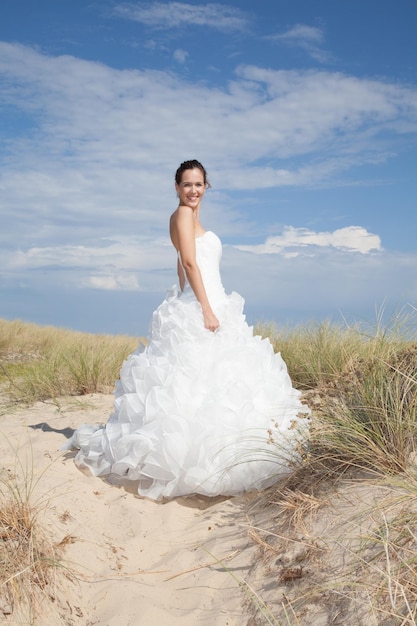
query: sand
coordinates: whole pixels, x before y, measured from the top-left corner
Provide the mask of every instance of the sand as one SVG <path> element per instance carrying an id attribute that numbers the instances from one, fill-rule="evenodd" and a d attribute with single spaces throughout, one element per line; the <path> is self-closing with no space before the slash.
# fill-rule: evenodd
<path id="1" fill-rule="evenodd" d="M 395 572 L 386 577 L 387 568 L 397 566 L 402 550 L 396 551 L 394 563 L 388 563 L 381 538 L 388 527 L 392 537 L 403 530 L 404 514 L 415 519 L 417 500 L 400 486 L 382 481 L 345 478 L 327 483 L 311 497 L 294 485 L 284 498 L 279 485 L 265 493 L 212 499 L 195 496 L 159 503 L 139 497 L 134 492 L 81 472 L 73 462 L 74 453 L 59 451 L 64 442 L 80 424 L 105 422 L 113 406 L 113 396 L 97 394 L 22 407 L 0 406 L 0 451 L 3 470 L 32 479 L 32 502 L 39 503 L 39 522 L 55 545 L 63 541 L 62 568 L 57 571 L 56 579 L 43 594 L 38 615 L 30 620 L 0 602 L 0 623 L 12 626 L 31 623 L 46 626 L 257 626 L 269 624 L 368 626 L 404 624 L 415 624 L 414 618 L 406 619 L 403 599 L 409 591 L 403 575 L 390 591 Z M 411 535 L 405 546 L 405 558 L 417 552 L 417 534 Z M 269 614 L 258 610 L 247 585 L 270 610 Z"/>
<path id="2" fill-rule="evenodd" d="M 22 468 L 16 468 L 16 458 L 20 459 L 22 467 L 37 481 L 32 500 L 40 498 L 45 505 L 40 520 L 56 544 L 69 536 L 62 559 L 70 572 L 70 577 L 57 580 L 56 603 L 47 606 L 47 620 L 38 622 L 52 626 L 64 624 L 115 626 L 181 625 L 240 626 L 245 622 L 244 596 L 235 577 L 243 581 L 257 548 L 248 535 L 248 525 L 244 511 L 251 496 L 211 499 L 195 496 L 159 503 L 139 497 L 131 490 L 109 484 L 104 480 L 83 474 L 73 463 L 74 453 L 62 453 L 59 449 L 73 430 L 82 423 L 104 422 L 111 411 L 113 396 L 96 394 L 79 398 L 60 399 L 59 403 L 38 403 L 31 407 L 15 409 L 0 417 L 2 465 L 20 474 Z M 230 574 L 217 560 L 224 562 Z"/>

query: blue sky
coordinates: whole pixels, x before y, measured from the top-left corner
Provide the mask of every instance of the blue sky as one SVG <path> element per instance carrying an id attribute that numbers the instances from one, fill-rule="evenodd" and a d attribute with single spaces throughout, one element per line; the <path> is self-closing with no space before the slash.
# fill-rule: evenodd
<path id="1" fill-rule="evenodd" d="M 269 320 L 288 325 L 311 320 L 375 320 L 375 310 L 411 309 L 417 305 L 417 64 L 417 5 L 413 0 L 379 1 L 348 0 L 267 0 L 218 3 L 188 2 L 71 2 L 15 0 L 0 5 L 0 316 L 96 332 L 146 334 L 152 311 L 175 280 L 175 254 L 167 234 L 168 218 L 177 205 L 172 176 L 180 162 L 193 157 L 204 162 L 213 187 L 206 195 L 201 218 L 205 228 L 215 230 L 224 242 L 222 270 L 226 291 L 236 290 L 245 297 L 248 321 Z"/>

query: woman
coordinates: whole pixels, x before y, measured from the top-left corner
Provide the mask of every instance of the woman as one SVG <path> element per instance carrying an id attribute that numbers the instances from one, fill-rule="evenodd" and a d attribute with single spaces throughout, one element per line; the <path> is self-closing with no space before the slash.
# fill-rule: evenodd
<path id="1" fill-rule="evenodd" d="M 180 204 L 170 218 L 170 236 L 178 255 L 178 272 L 180 291 L 174 289 L 153 314 L 150 340 L 146 348 L 140 348 L 124 362 L 116 389 L 114 411 L 104 427 L 84 425 L 76 431 L 66 447 L 80 448 L 75 460 L 79 466 L 88 467 L 94 475 L 107 475 L 113 482 L 138 481 L 138 493 L 156 500 L 195 493 L 209 496 L 234 494 L 264 487 L 290 472 L 292 464 L 299 459 L 300 444 L 306 437 L 308 408 L 301 404 L 299 392 L 293 388 L 284 362 L 279 354 L 275 354 L 269 340 L 254 335 L 243 314 L 243 300 L 237 293 L 225 294 L 220 275 L 221 242 L 212 231 L 205 231 L 200 222 L 200 204 L 209 185 L 205 168 L 196 160 L 182 162 L 175 175 L 175 186 Z"/>

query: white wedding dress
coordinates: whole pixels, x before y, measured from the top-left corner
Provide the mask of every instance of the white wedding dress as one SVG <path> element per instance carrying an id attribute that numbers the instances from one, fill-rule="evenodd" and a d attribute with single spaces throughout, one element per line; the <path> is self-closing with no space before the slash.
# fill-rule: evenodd
<path id="1" fill-rule="evenodd" d="M 244 301 L 237 293 L 225 294 L 219 270 L 222 249 L 220 240 L 211 230 L 196 239 L 196 258 L 211 306 L 220 322 L 220 329 L 215 334 L 205 329 L 200 306 L 189 284 L 180 293 L 175 287 L 153 314 L 149 344 L 128 357 L 124 363 L 116 386 L 114 411 L 105 426 L 84 425 L 77 429 L 65 448 L 79 448 L 75 461 L 79 466 L 88 468 L 94 475 L 105 476 L 113 482 L 138 481 L 138 493 L 156 500 L 197 493 L 209 496 L 230 495 L 267 486 L 289 473 L 293 464 L 300 460 L 301 446 L 308 433 L 308 408 L 300 402 L 300 392 L 294 389 L 280 354 L 275 354 L 269 340 L 254 335 L 242 312 Z"/>

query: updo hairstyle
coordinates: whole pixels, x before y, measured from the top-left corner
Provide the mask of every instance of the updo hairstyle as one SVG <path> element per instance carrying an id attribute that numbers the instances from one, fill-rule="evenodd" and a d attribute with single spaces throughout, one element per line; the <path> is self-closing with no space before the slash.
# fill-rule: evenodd
<path id="1" fill-rule="evenodd" d="M 183 174 L 186 170 L 194 169 L 198 169 L 202 172 L 203 176 L 204 183 L 207 189 L 211 187 L 207 177 L 207 173 L 203 165 L 199 161 L 194 159 L 195 160 L 188 160 L 183 162 L 179 167 L 176 172 L 175 177 L 175 181 L 178 185 L 181 183 Z"/>

